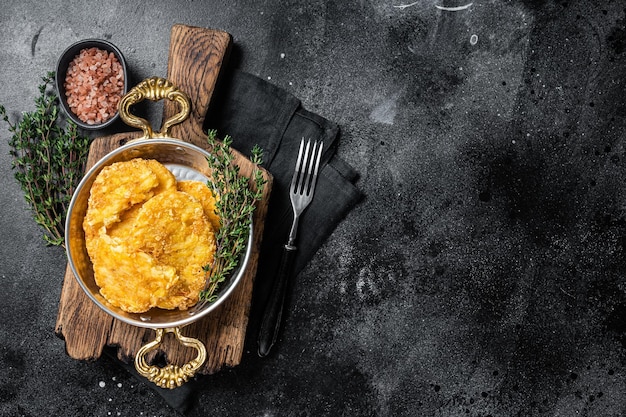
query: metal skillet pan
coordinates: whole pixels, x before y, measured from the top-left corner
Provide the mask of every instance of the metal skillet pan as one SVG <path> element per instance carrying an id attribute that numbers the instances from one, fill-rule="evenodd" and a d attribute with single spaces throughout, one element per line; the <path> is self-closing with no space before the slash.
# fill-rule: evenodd
<path id="1" fill-rule="evenodd" d="M 246 252 L 242 257 L 237 270 L 219 287 L 216 301 L 186 310 L 166 310 L 154 308 L 142 314 L 129 313 L 110 305 L 101 295 L 95 282 L 92 264 L 86 249 L 83 222 L 87 209 L 91 186 L 102 169 L 116 162 L 127 161 L 135 158 L 154 159 L 162 163 L 180 180 L 186 179 L 207 180 L 209 173 L 207 158 L 210 154 L 203 149 L 181 139 L 170 137 L 168 131 L 170 127 L 185 120 L 190 114 L 190 101 L 186 95 L 166 79 L 155 77 L 145 80 L 129 91 L 119 103 L 120 115 L 129 126 L 143 129 L 144 135 L 105 155 L 87 172 L 75 191 L 68 209 L 65 232 L 67 254 L 70 267 L 78 282 L 89 298 L 108 314 L 130 325 L 153 329 L 157 332 L 155 340 L 143 346 L 135 356 L 135 367 L 140 374 L 161 387 L 174 388 L 181 385 L 194 375 L 206 360 L 206 348 L 200 340 L 182 336 L 181 328 L 200 319 L 215 310 L 233 291 L 243 276 L 251 253 L 253 232 L 251 223 Z M 171 364 L 163 368 L 147 365 L 146 354 L 160 347 L 164 333 L 173 333 L 180 343 L 197 350 L 196 358 L 181 366 Z M 156 101 L 168 99 L 177 102 L 181 111 L 164 122 L 160 132 L 154 132 L 147 121 L 130 113 L 130 106 L 146 99 Z"/>

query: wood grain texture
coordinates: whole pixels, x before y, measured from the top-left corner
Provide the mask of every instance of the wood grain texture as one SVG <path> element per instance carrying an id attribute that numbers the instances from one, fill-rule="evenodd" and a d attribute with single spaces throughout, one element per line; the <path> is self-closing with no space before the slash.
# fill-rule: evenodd
<path id="1" fill-rule="evenodd" d="M 224 57 L 231 39 L 225 32 L 175 24 L 171 33 L 170 56 L 168 64 L 168 78 L 191 98 L 192 106 L 192 117 L 169 130 L 171 135 L 195 144 L 209 151 L 202 125 Z M 119 360 L 130 363 L 141 346 L 154 338 L 154 330 L 135 327 L 112 318 L 93 303 L 84 292 L 68 267 L 63 282 L 55 331 L 57 335 L 65 340 L 67 354 L 74 359 L 92 360 L 100 357 L 105 346 L 116 346 Z M 203 374 L 215 373 L 225 366 L 236 366 L 241 360 L 260 248 L 272 184 L 271 174 L 262 170 L 267 183 L 253 218 L 254 226 L 253 247 L 248 266 L 237 288 L 217 310 L 182 329 L 183 335 L 200 339 L 206 346 L 208 355 L 207 360 L 199 372 Z M 91 146 L 87 166 L 91 167 L 101 158 L 130 139 L 141 136 L 141 132 L 128 132 L 95 139 Z M 170 363 L 182 364 L 191 359 L 195 352 L 178 344 L 173 338 L 166 337 L 162 347 L 162 352 Z M 235 162 L 240 168 L 241 175 L 249 176 L 255 167 L 247 158 L 235 151 Z M 173 103 L 164 101 L 164 121 L 177 111 Z"/>
<path id="2" fill-rule="evenodd" d="M 173 137 L 188 138 L 190 142 L 202 147 L 206 144 L 205 137 L 202 127 L 223 61 L 228 51 L 231 41 L 231 37 L 228 33 L 183 25 L 174 25 L 171 32 L 170 49 L 168 63 L 167 78 L 182 91 L 188 94 L 191 100 L 191 113 L 186 123 L 180 124 L 172 127 L 170 132 Z M 163 105 L 163 117 L 164 121 L 178 112 L 177 104 L 166 100 Z"/>

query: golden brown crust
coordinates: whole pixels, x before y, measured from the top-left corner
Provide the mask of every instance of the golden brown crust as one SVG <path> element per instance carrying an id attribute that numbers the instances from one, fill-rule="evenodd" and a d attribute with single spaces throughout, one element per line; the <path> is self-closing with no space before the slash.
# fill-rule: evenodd
<path id="1" fill-rule="evenodd" d="M 176 188 L 176 178 L 161 164 L 156 161 L 137 158 L 129 161 L 114 163 L 106 167 L 99 173 L 91 187 L 88 209 L 84 221 L 84 228 L 87 235 L 91 236 L 98 233 L 102 227 L 108 229 L 120 222 L 123 215 L 134 206 L 142 204 L 157 194 L 166 190 Z"/>
<path id="2" fill-rule="evenodd" d="M 167 309 L 179 308 L 185 309 L 197 303 L 199 292 L 204 288 L 205 278 L 202 267 L 212 262 L 216 247 L 213 229 L 205 215 L 201 204 L 194 198 L 184 192 L 170 191 L 156 196 L 145 203 L 136 218 L 133 236 L 129 242 L 132 247 L 151 256 L 160 264 L 173 266 L 180 277 L 169 290 L 168 296 L 159 300 L 155 307 Z"/>
<path id="3" fill-rule="evenodd" d="M 220 229 L 220 219 L 216 211 L 216 198 L 206 184 L 200 181 L 190 180 L 182 181 L 177 183 L 177 189 L 189 194 L 198 200 L 202 205 L 205 214 L 216 232 Z"/>

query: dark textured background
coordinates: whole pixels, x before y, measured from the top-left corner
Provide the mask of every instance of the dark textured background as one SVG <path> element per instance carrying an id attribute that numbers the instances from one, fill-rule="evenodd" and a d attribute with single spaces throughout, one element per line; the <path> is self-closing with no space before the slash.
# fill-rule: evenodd
<path id="1" fill-rule="evenodd" d="M 4 1 L 0 8 L 0 101 L 13 115 L 32 110 L 39 78 L 53 68 L 61 51 L 72 42 L 89 37 L 107 38 L 123 50 L 136 82 L 150 75 L 165 75 L 171 24 L 180 23 L 222 29 L 234 35 L 232 66 L 259 76 L 301 98 L 304 107 L 341 125 L 338 154 L 362 174 L 358 186 L 367 196 L 340 225 L 295 282 L 288 320 L 276 354 L 261 361 L 250 343 L 241 365 L 200 381 L 201 389 L 190 416 L 626 416 L 626 284 L 626 191 L 622 181 L 626 168 L 626 4 L 622 1 L 520 1 L 476 0 L 466 11 L 440 11 L 436 6 L 460 6 L 466 1 L 426 0 L 402 3 L 396 0 L 326 1 L 202 1 L 109 2 L 104 5 L 75 1 Z M 125 416 L 168 416 L 174 412 L 158 394 L 107 358 L 89 364 L 67 358 L 63 343 L 53 333 L 65 261 L 63 250 L 44 246 L 10 169 L 6 125 L 0 129 L 0 174 L 6 181 L 0 200 L 0 293 L 0 415 Z"/>

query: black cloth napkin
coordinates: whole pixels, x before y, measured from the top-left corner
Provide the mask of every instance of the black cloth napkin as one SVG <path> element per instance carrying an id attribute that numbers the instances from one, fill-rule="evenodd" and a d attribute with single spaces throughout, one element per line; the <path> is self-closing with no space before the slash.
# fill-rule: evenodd
<path id="1" fill-rule="evenodd" d="M 294 169 L 301 138 L 323 141 L 324 145 L 320 172 L 313 201 L 301 216 L 296 244 L 298 251 L 295 258 L 293 276 L 302 270 L 324 241 L 355 204 L 362 198 L 362 194 L 354 184 L 359 175 L 336 155 L 339 129 L 336 124 L 303 108 L 299 99 L 286 91 L 251 74 L 236 71 L 220 81 L 205 121 L 205 128 L 217 130 L 219 137 L 228 134 L 233 138 L 233 147 L 248 157 L 256 144 L 264 150 L 263 165 L 273 176 L 273 185 L 265 227 L 254 291 L 252 311 L 250 315 L 248 339 L 256 339 L 260 317 L 278 269 L 283 246 L 287 240 L 293 217 L 288 191 Z"/>
<path id="2" fill-rule="evenodd" d="M 232 147 L 249 157 L 252 149 L 256 144 L 264 150 L 263 165 L 273 176 L 273 183 L 255 283 L 246 341 L 252 352 L 256 352 L 256 343 L 261 316 L 278 269 L 283 246 L 287 240 L 293 217 L 288 191 L 294 168 L 301 138 L 323 141 L 324 145 L 322 163 L 313 201 L 301 216 L 296 244 L 298 250 L 294 264 L 293 278 L 303 269 L 318 249 L 345 216 L 362 198 L 363 194 L 354 184 L 358 177 L 357 173 L 336 155 L 339 128 L 336 124 L 303 108 L 299 99 L 286 91 L 246 72 L 233 71 L 219 79 L 204 125 L 205 130 L 216 129 L 219 138 L 229 134 L 233 139 Z M 172 391 L 153 387 L 171 406 L 183 414 L 187 412 L 194 395 L 194 380 Z"/>

